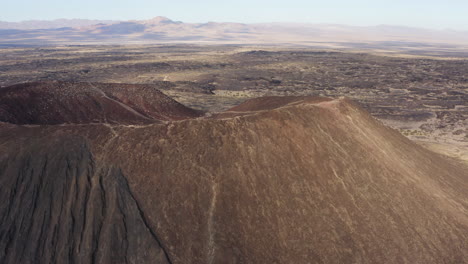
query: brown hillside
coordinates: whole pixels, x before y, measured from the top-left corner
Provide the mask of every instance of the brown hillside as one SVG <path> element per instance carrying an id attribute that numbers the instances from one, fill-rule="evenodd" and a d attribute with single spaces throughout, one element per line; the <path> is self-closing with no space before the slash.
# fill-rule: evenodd
<path id="1" fill-rule="evenodd" d="M 0 228 L 0 262 L 7 263 L 202 263 L 468 263 L 468 168 L 458 162 L 428 151 L 383 125 L 347 99 L 303 98 L 266 98 L 246 103 L 232 110 L 228 115 L 139 126 L 79 125 L 28 127 L 6 124 L 0 125 L 0 190 L 2 224 Z"/>
<path id="2" fill-rule="evenodd" d="M 40 124 L 45 125 L 71 123 L 104 123 L 119 124 L 146 124 L 153 123 L 163 120 L 177 120 L 199 116 L 202 114 L 180 104 L 162 93 L 153 86 L 145 85 L 123 84 L 83 83 L 61 82 L 36 82 L 32 83 L 20 84 L 0 89 L 0 121 L 18 124 Z"/>

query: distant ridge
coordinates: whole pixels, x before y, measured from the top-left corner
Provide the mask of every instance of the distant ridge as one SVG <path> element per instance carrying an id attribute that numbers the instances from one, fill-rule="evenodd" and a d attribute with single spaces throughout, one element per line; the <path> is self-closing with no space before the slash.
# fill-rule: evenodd
<path id="1" fill-rule="evenodd" d="M 81 27 L 90 26 L 98 24 L 110 24 L 117 23 L 120 21 L 112 20 L 99 20 L 77 19 L 57 19 L 55 20 L 32 20 L 17 22 L 12 22 L 0 21 L 0 29 L 15 29 L 22 30 L 45 29 L 54 29 L 68 27 L 74 28 Z"/>
<path id="2" fill-rule="evenodd" d="M 184 22 L 178 21 L 174 21 L 166 17 L 160 16 L 150 19 L 146 20 L 141 20 L 140 23 L 147 24 L 179 24 Z"/>
<path id="3" fill-rule="evenodd" d="M 383 25 L 364 27 L 324 24 L 288 23 L 268 23 L 250 24 L 223 22 L 187 23 L 172 20 L 162 16 L 158 16 L 151 19 L 122 21 L 104 20 L 62 19 L 45 21 L 0 22 L 0 44 L 23 44 L 46 45 L 69 44 L 135 44 L 177 43 L 248 44 L 269 44 L 318 45 L 325 42 L 338 44 L 346 43 L 355 48 L 368 48 L 372 43 L 383 45 L 390 42 L 400 45 L 417 46 L 422 43 L 461 45 L 468 45 L 468 33 L 449 30 L 433 30 L 399 26 Z"/>

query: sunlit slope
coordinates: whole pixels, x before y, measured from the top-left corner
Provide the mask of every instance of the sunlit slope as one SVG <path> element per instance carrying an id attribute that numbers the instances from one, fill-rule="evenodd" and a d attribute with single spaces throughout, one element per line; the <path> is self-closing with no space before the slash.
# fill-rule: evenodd
<path id="1" fill-rule="evenodd" d="M 149 232 L 148 241 L 158 241 L 148 252 L 160 257 L 154 261 L 177 263 L 463 263 L 468 261 L 468 168 L 458 162 L 433 153 L 413 143 L 395 131 L 384 126 L 348 99 L 305 98 L 280 98 L 270 97 L 248 102 L 229 111 L 202 118 L 138 126 L 80 125 L 27 127 L 5 124 L 0 127 L 1 146 L 9 155 L 0 154 L 0 177 L 3 199 L 0 215 L 11 220 L 9 226 L 2 225 L 0 231 L 0 259 L 14 263 L 22 258 L 19 238 L 47 236 L 35 226 L 48 226 L 48 215 L 37 213 L 27 218 L 11 213 L 12 204 L 19 211 L 29 211 L 36 198 L 23 194 L 14 183 L 26 173 L 22 164 L 30 164 L 39 179 L 71 177 L 65 171 L 80 168 L 77 164 L 57 165 L 56 174 L 41 173 L 47 154 L 35 150 L 32 146 L 40 141 L 52 150 L 56 148 L 51 138 L 61 135 L 67 135 L 63 142 L 81 142 L 88 153 L 84 163 L 96 168 L 96 172 L 103 170 L 115 172 L 110 174 L 78 173 L 74 178 L 89 177 L 84 193 L 95 193 L 109 185 L 116 186 L 114 197 L 128 197 L 128 205 L 120 206 L 121 214 L 146 227 L 132 233 L 127 229 L 120 229 L 128 238 Z M 73 183 L 58 185 L 38 180 L 32 193 L 53 193 L 68 190 Z M 71 236 L 70 241 L 53 250 L 79 253 L 96 241 L 90 239 L 78 246 L 79 237 Z M 47 203 L 38 205 L 55 214 L 75 208 L 73 203 L 64 203 L 62 208 Z M 36 238 L 37 243 L 27 244 L 30 254 L 41 254 L 39 246 L 49 241 Z M 93 198 L 82 204 L 83 211 L 103 203 Z M 133 250 L 125 252 L 127 262 L 140 260 Z M 69 155 L 66 147 L 56 154 L 58 158 Z M 115 240 L 110 239 L 100 241 L 105 249 Z M 70 222 L 59 222 L 58 228 L 69 228 Z M 114 208 L 120 203 L 107 203 L 103 208 Z M 101 188 L 98 180 L 103 177 L 107 180 Z M 94 222 L 85 221 L 84 231 Z M 138 245 L 128 240 L 128 249 Z M 102 221 L 102 226 L 111 225 L 110 221 Z M 30 232 L 22 232 L 21 226 L 27 227 Z M 109 212 L 117 209 L 104 209 Z"/>

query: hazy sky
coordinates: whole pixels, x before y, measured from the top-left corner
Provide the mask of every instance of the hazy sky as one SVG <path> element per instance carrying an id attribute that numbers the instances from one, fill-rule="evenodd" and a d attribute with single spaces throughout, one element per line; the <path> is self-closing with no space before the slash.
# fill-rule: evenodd
<path id="1" fill-rule="evenodd" d="M 36 19 L 42 19 L 47 20 L 61 18 L 110 19 L 120 20 L 141 19 L 146 19 L 158 16 L 165 16 L 175 20 L 187 22 L 205 22 L 212 21 L 253 23 L 264 22 L 296 22 L 319 23 L 331 23 L 355 25 L 374 25 L 385 24 L 444 29 L 449 28 L 461 30 L 468 30 L 468 0 L 356 0 L 352 1 L 342 0 L 285 0 L 281 1 L 273 0 L 236 0 L 223 2 L 214 0 L 110 0 L 0 0 L 0 21 L 16 21 Z"/>

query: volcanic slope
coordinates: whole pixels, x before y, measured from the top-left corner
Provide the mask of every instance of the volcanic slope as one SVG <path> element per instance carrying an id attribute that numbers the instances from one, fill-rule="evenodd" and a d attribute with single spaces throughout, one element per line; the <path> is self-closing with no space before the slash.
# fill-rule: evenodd
<path id="1" fill-rule="evenodd" d="M 459 162 L 431 152 L 413 143 L 394 130 L 386 128 L 350 100 L 302 97 L 275 98 L 269 97 L 247 102 L 231 110 L 208 117 L 136 126 L 102 124 L 30 126 L 3 123 L 0 127 L 0 166 L 0 263 L 330 263 L 468 263 L 468 168 Z"/>
<path id="2" fill-rule="evenodd" d="M 196 117 L 203 113 L 185 107 L 157 90 L 155 85 L 116 84 L 67 82 L 53 82 L 38 82 L 15 85 L 0 89 L 0 121 L 18 124 L 38 124 L 45 125 L 69 123 L 100 123 L 104 122 L 114 124 L 144 124 L 153 123 L 163 120 L 175 120 Z"/>

